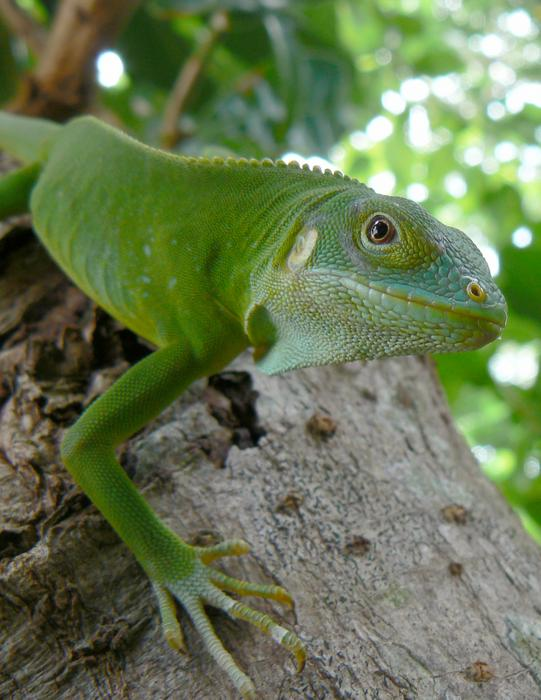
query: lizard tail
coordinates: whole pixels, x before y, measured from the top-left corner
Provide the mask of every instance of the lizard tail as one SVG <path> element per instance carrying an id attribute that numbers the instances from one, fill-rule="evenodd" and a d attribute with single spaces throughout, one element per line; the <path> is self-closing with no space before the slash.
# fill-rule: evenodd
<path id="1" fill-rule="evenodd" d="M 0 111 L 0 149 L 5 151 L 24 164 L 42 162 L 46 159 L 50 144 L 54 139 L 61 127 L 57 124 L 47 120 L 20 116 Z"/>

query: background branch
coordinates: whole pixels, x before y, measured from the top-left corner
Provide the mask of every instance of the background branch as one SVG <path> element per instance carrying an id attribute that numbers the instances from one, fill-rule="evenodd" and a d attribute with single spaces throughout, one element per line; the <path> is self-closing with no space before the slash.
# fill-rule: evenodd
<path id="1" fill-rule="evenodd" d="M 44 50 L 47 39 L 47 31 L 40 25 L 23 9 L 13 0 L 0 0 L 0 16 L 4 23 L 11 33 L 22 39 L 29 49 L 39 58 Z"/>
<path id="2" fill-rule="evenodd" d="M 95 60 L 100 51 L 113 44 L 128 18 L 141 0 L 63 0 L 57 10 L 48 39 L 35 72 L 26 78 L 12 107 L 14 111 L 30 115 L 46 117 L 59 121 L 64 121 L 88 109 L 91 103 L 95 82 Z"/>
<path id="3" fill-rule="evenodd" d="M 165 108 L 161 133 L 161 140 L 163 147 L 172 148 L 178 143 L 182 136 L 179 126 L 179 121 L 188 99 L 202 72 L 206 61 L 212 50 L 219 36 L 228 29 L 229 25 L 228 17 L 226 11 L 217 11 L 211 17 L 207 32 L 194 52 L 183 65 L 172 90 Z"/>

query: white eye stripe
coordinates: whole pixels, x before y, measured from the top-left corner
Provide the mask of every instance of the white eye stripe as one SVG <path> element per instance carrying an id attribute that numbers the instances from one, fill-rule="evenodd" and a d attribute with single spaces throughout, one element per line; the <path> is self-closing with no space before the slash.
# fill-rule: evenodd
<path id="1" fill-rule="evenodd" d="M 297 271 L 303 267 L 310 257 L 315 247 L 318 237 L 318 231 L 312 228 L 312 229 L 301 231 L 297 237 L 287 259 L 287 266 L 292 271 Z"/>

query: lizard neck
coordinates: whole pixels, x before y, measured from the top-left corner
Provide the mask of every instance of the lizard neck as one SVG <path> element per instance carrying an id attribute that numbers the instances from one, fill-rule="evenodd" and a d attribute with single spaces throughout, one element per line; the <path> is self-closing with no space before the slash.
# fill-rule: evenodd
<path id="1" fill-rule="evenodd" d="M 365 187 L 358 182 L 338 173 L 324 172 L 281 162 L 232 160 L 203 162 L 196 158 L 196 169 L 210 167 L 228 175 L 222 180 L 228 189 L 219 192 L 214 200 L 215 204 L 208 215 L 216 221 L 208 230 L 218 227 L 217 215 L 220 220 L 220 240 L 208 233 L 216 247 L 209 257 L 208 277 L 214 295 L 244 326 L 244 321 L 258 291 L 258 281 L 264 277 L 264 270 L 277 263 L 282 251 L 292 245 L 297 234 L 324 202 L 342 192 Z"/>

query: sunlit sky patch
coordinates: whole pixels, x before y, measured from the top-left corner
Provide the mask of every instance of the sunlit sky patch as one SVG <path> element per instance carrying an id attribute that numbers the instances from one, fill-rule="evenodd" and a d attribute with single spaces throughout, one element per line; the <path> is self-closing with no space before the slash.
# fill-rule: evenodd
<path id="1" fill-rule="evenodd" d="M 420 150 L 426 149 L 430 146 L 432 139 L 432 135 L 428 113 L 425 107 L 421 105 L 414 105 L 410 110 L 408 122 L 407 133 L 408 139 L 412 146 Z"/>
<path id="2" fill-rule="evenodd" d="M 496 450 L 494 446 L 489 444 L 485 444 L 483 445 L 479 444 L 472 447 L 472 451 L 477 460 L 482 464 L 483 464 L 494 458 L 496 454 Z"/>
<path id="3" fill-rule="evenodd" d="M 499 168 L 499 163 L 496 158 L 491 156 L 486 156 L 483 160 L 481 164 L 481 168 L 484 173 L 488 175 L 491 175 L 497 172 Z"/>
<path id="4" fill-rule="evenodd" d="M 484 154 L 482 149 L 478 146 L 470 146 L 464 150 L 463 159 L 466 164 L 471 167 L 475 166 L 480 165 L 483 160 Z"/>
<path id="5" fill-rule="evenodd" d="M 392 54 L 390 50 L 385 47 L 380 47 L 375 51 L 374 55 L 376 62 L 380 65 L 386 65 L 390 63 L 392 59 Z"/>
<path id="6" fill-rule="evenodd" d="M 477 226 L 473 224 L 469 224 L 465 229 L 465 231 L 469 237 L 473 240 L 481 252 L 486 261 L 492 276 L 495 277 L 500 273 L 500 258 L 498 252 L 488 241 L 482 230 Z"/>
<path id="7" fill-rule="evenodd" d="M 530 389 L 537 380 L 539 369 L 539 343 L 535 341 L 523 344 L 510 341 L 503 343 L 489 361 L 489 371 L 494 380 L 501 384 L 510 384 L 523 389 Z"/>
<path id="8" fill-rule="evenodd" d="M 462 7 L 462 0 L 439 0 L 438 4 L 450 12 L 455 12 L 459 11 Z"/>
<path id="9" fill-rule="evenodd" d="M 478 37 L 474 35 L 471 41 L 471 45 L 474 50 L 478 50 L 489 58 L 495 58 L 501 56 L 507 49 L 507 43 L 502 37 L 493 33 L 491 33 Z"/>
<path id="10" fill-rule="evenodd" d="M 446 190 L 452 197 L 459 198 L 463 197 L 467 192 L 467 183 L 461 174 L 455 171 L 454 171 L 447 174 L 444 180 L 444 185 Z"/>
<path id="11" fill-rule="evenodd" d="M 296 162 L 300 165 L 307 165 L 311 168 L 318 167 L 323 171 L 329 169 L 333 171 L 340 171 L 340 168 L 336 164 L 332 163 L 328 160 L 316 155 L 313 155 L 306 158 L 295 152 L 287 152 L 279 158 L 287 163 Z"/>
<path id="12" fill-rule="evenodd" d="M 420 0 L 401 0 L 401 7 L 405 12 L 412 13 L 418 10 L 420 6 Z"/>
<path id="13" fill-rule="evenodd" d="M 340 167 L 346 155 L 346 149 L 341 144 L 337 144 L 331 148 L 328 153 L 331 162 L 336 169 L 340 169 Z"/>
<path id="14" fill-rule="evenodd" d="M 538 34 L 538 30 L 531 17 L 527 11 L 523 9 L 518 9 L 511 12 L 501 14 L 498 18 L 498 25 L 502 30 L 506 31 L 519 38 L 527 38 L 536 36 Z"/>
<path id="15" fill-rule="evenodd" d="M 497 144 L 494 149 L 494 155 L 498 161 L 503 162 L 501 163 L 509 162 L 517 158 L 518 150 L 514 143 L 508 141 L 504 141 Z"/>
<path id="16" fill-rule="evenodd" d="M 355 149 L 360 151 L 369 149 L 371 147 L 372 143 L 364 131 L 356 130 L 350 134 L 349 139 L 351 146 Z"/>
<path id="17" fill-rule="evenodd" d="M 537 43 L 531 43 L 524 46 L 522 50 L 522 54 L 523 58 L 526 62 L 533 63 L 537 63 L 541 58 L 541 46 Z"/>
<path id="18" fill-rule="evenodd" d="M 499 481 L 509 479 L 514 473 L 516 466 L 516 459 L 515 455 L 511 450 L 498 448 L 490 444 L 477 444 L 472 447 L 472 452 L 484 470 L 491 478 Z"/>
<path id="19" fill-rule="evenodd" d="M 382 106 L 388 111 L 393 114 L 398 115 L 404 112 L 406 108 L 406 102 L 400 93 L 393 90 L 388 90 L 383 92 L 381 99 Z"/>
<path id="20" fill-rule="evenodd" d="M 400 87 L 400 94 L 405 101 L 412 102 L 417 102 L 425 100 L 429 95 L 430 91 L 429 86 L 426 80 L 418 77 L 410 78 L 403 81 Z"/>
<path id="21" fill-rule="evenodd" d="M 526 248 L 531 244 L 533 240 L 533 236 L 532 232 L 527 226 L 522 226 L 513 231 L 512 236 L 511 236 L 513 245 L 519 248 Z"/>
<path id="22" fill-rule="evenodd" d="M 532 144 L 523 147 L 520 151 L 520 165 L 517 172 L 518 178 L 524 182 L 531 182 L 539 179 L 541 172 L 541 147 Z"/>
<path id="23" fill-rule="evenodd" d="M 488 103 L 486 110 L 487 115 L 491 120 L 496 121 L 500 120 L 506 116 L 506 110 L 504 105 L 499 101 L 494 100 Z"/>
<path id="24" fill-rule="evenodd" d="M 505 98 L 505 106 L 510 113 L 515 114 L 523 110 L 526 104 L 530 104 L 535 106 L 541 108 L 541 81 L 523 81 L 519 82 L 508 91 Z"/>
<path id="25" fill-rule="evenodd" d="M 462 86 L 460 77 L 454 73 L 443 75 L 432 78 L 430 86 L 432 93 L 440 99 L 452 104 L 459 104 L 464 98 L 464 91 Z"/>
<path id="26" fill-rule="evenodd" d="M 499 274 L 500 270 L 500 259 L 499 255 L 497 251 L 493 246 L 486 244 L 480 244 L 479 248 L 485 259 L 489 268 L 491 274 L 494 278 Z"/>
<path id="27" fill-rule="evenodd" d="M 378 193 L 386 195 L 393 193 L 396 183 L 396 176 L 390 171 L 382 171 L 369 178 L 367 184 Z"/>
<path id="28" fill-rule="evenodd" d="M 97 79 L 100 85 L 107 88 L 115 87 L 120 81 L 125 73 L 123 61 L 119 54 L 111 50 L 107 50 L 99 54 L 96 60 L 97 75 Z"/>
<path id="29" fill-rule="evenodd" d="M 516 80 L 516 73 L 510 66 L 502 61 L 494 61 L 490 63 L 488 71 L 490 78 L 495 82 L 507 87 L 514 84 Z"/>
<path id="30" fill-rule="evenodd" d="M 535 455 L 531 455 L 525 459 L 523 470 L 525 475 L 528 479 L 535 479 L 541 475 L 541 462 Z"/>
<path id="31" fill-rule="evenodd" d="M 393 124 L 387 117 L 380 115 L 372 119 L 366 126 L 366 135 L 371 141 L 376 142 L 386 139 L 393 133 Z"/>
<path id="32" fill-rule="evenodd" d="M 412 183 L 407 187 L 406 194 L 408 198 L 418 202 L 422 202 L 426 200 L 429 195 L 429 191 L 427 186 L 422 183 Z"/>

